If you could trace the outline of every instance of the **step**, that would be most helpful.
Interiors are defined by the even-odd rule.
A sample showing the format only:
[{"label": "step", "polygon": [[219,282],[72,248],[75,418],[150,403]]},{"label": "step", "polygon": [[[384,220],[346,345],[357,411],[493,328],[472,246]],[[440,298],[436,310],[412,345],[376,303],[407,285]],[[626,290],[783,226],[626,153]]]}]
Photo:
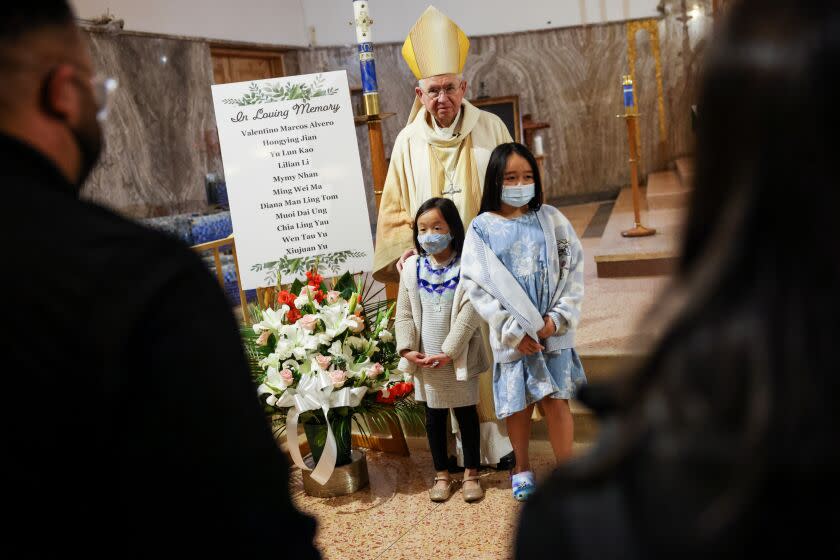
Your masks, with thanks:
[{"label": "step", "polygon": [[665,171],[661,172],[651,173],[648,177],[646,196],[648,206],[651,210],[666,209],[678,209],[687,207],[691,190],[684,185],[680,180],[678,173],[674,171]]},{"label": "step", "polygon": [[687,156],[676,160],[677,173],[682,184],[686,189],[693,189],[694,171],[695,166],[693,157]]},{"label": "step", "polygon": [[614,278],[640,276],[661,276],[671,274],[676,265],[679,252],[679,238],[684,217],[684,209],[670,208],[649,209],[643,192],[640,196],[641,200],[641,221],[644,226],[657,229],[656,234],[648,237],[626,238],[621,235],[622,231],[632,228],[635,221],[631,188],[624,188],[620,193],[599,245],[594,254],[599,277]]},{"label": "step", "polygon": [[640,353],[610,349],[602,351],[594,351],[578,347],[579,354],[587,379],[591,383],[609,382],[619,376],[631,372],[643,357]]}]

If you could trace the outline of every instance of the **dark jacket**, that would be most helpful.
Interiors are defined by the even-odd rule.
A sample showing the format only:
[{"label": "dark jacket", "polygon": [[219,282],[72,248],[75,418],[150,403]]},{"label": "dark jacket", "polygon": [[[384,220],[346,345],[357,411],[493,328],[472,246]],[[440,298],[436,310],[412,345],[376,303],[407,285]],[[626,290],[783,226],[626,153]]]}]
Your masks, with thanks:
[{"label": "dark jacket", "polygon": [[[289,501],[287,464],[274,441],[257,400],[234,318],[219,287],[196,254],[178,242],[122,218],[108,210],[83,201],[50,160],[15,139],[0,135],[0,180],[7,237],[2,252],[6,333],[4,337],[3,432],[5,534],[27,542],[27,550],[36,555],[106,552],[115,557],[138,556],[163,550],[189,549],[191,555],[201,550],[237,547],[239,558],[260,550],[294,558],[318,558],[312,543],[316,523],[298,512]],[[278,531],[284,535],[283,547],[277,548]]]}]

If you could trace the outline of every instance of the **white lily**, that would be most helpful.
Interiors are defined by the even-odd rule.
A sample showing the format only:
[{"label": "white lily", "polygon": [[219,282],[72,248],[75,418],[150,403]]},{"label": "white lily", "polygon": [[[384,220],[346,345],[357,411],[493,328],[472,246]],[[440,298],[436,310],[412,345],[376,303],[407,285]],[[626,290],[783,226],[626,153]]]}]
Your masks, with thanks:
[{"label": "white lily", "polygon": [[394,338],[393,334],[389,331],[385,329],[384,329],[382,330],[381,330],[378,336],[379,339],[384,342],[390,342],[394,340]]},{"label": "white lily", "polygon": [[350,336],[344,341],[353,349],[359,351],[365,350],[368,345],[368,341],[363,338],[355,336]]},{"label": "white lily", "polygon": [[369,369],[370,361],[367,357],[363,362],[359,363],[355,363],[349,362],[346,368],[347,376],[358,378]]},{"label": "white lily", "polygon": [[282,338],[278,340],[275,350],[280,360],[285,360],[293,356],[296,345],[293,341],[285,338]]},{"label": "white lily", "polygon": [[280,332],[281,336],[298,346],[303,344],[304,339],[308,334],[306,331],[296,324],[284,325]]},{"label": "white lily", "polygon": [[305,360],[300,362],[293,360],[288,360],[282,363],[283,368],[295,369],[302,375],[307,375],[312,371],[311,366],[309,360]]},{"label": "white lily", "polygon": [[340,302],[335,304],[322,307],[318,315],[325,325],[325,333],[331,340],[343,332],[348,328],[344,321],[347,315],[347,306],[346,302]]},{"label": "white lily", "polygon": [[284,305],[278,310],[270,309],[263,310],[262,314],[263,318],[262,321],[253,325],[253,329],[256,334],[259,334],[265,330],[267,330],[278,333],[283,324],[283,318],[289,309],[288,306]]},{"label": "white lily", "polygon": [[259,362],[260,367],[265,368],[272,368],[279,370],[280,368],[280,360],[285,358],[280,358],[279,354],[275,353],[270,354],[264,358]]},{"label": "white lily", "polygon": [[268,368],[268,372],[264,381],[258,388],[258,394],[263,394],[268,393],[272,395],[276,395],[282,393],[288,387],[288,383],[282,378],[278,369],[272,366]]},{"label": "white lily", "polygon": [[301,329],[296,335],[295,342],[297,345],[293,352],[296,359],[302,362],[306,360],[309,355],[317,350],[320,344],[318,339],[319,338],[310,334],[303,329]]},{"label": "white lily", "polygon": [[[357,343],[350,339],[354,337],[349,337],[342,346],[341,341],[335,341],[328,351],[331,355],[342,358],[346,364],[344,368],[347,373],[348,377],[360,377],[363,372],[367,369],[370,362],[368,358],[359,363],[355,363],[356,359],[353,354],[354,345]],[[360,339],[365,346],[366,348],[368,342],[363,339]]]},{"label": "white lily", "polygon": [[348,315],[343,319],[343,324],[352,332],[356,333],[361,332],[364,328],[364,320],[360,317],[356,315]]},{"label": "white lily", "polygon": [[321,344],[322,344],[320,339],[318,336],[307,333],[304,333],[302,340],[302,345],[306,350],[311,352],[316,351]]},{"label": "white lily", "polygon": [[298,325],[283,325],[280,330],[276,346],[275,351],[279,356],[282,361],[294,356],[301,362],[306,357],[304,349],[301,357],[301,351],[296,350],[303,345],[305,333]]},{"label": "white lily", "polygon": [[332,342],[333,338],[329,334],[325,333],[318,333],[315,337],[317,340],[319,347],[320,345],[329,346]]},{"label": "white lily", "polygon": [[353,359],[352,351],[352,347],[346,342],[342,345],[341,341],[334,341],[328,350],[329,354],[334,356],[343,358],[347,363],[352,363]]}]

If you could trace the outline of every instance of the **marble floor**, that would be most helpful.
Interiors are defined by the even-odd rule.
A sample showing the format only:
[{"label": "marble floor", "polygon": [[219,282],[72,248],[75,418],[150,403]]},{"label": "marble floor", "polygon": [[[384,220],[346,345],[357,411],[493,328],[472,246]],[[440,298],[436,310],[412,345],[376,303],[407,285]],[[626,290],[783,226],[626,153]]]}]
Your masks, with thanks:
[{"label": "marble floor", "polygon": [[[316,543],[325,560],[424,560],[428,559],[455,560],[505,560],[512,557],[511,551],[521,504],[512,499],[507,471],[483,470],[481,475],[486,494],[482,501],[470,505],[464,502],[458,490],[447,503],[430,502],[427,491],[435,475],[429,451],[414,448],[408,458],[373,452],[368,452],[369,487],[349,496],[327,499],[309,497],[304,493],[300,472],[294,469],[291,478],[292,498],[301,510],[315,517],[319,521]],[[538,479],[547,476],[553,466],[553,457],[548,442],[534,441],[531,448],[532,465]],[[576,444],[576,452],[581,452],[586,446]]]}]

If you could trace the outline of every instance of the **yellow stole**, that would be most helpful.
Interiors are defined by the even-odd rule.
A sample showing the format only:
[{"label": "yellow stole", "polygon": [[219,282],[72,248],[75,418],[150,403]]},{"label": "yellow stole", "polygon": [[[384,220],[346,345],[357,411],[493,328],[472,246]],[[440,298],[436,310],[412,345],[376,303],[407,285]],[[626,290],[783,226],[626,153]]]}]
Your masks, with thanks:
[{"label": "yellow stole", "polygon": [[[449,198],[462,197],[462,202],[459,206],[462,220],[466,227],[477,214],[480,207],[482,192],[480,179],[473,156],[473,149],[472,136],[468,135],[464,138],[457,136],[447,140],[443,140],[435,134],[427,131],[427,135],[429,142],[429,158],[432,196]],[[456,190],[460,189],[459,193],[452,193],[453,183]]]}]

